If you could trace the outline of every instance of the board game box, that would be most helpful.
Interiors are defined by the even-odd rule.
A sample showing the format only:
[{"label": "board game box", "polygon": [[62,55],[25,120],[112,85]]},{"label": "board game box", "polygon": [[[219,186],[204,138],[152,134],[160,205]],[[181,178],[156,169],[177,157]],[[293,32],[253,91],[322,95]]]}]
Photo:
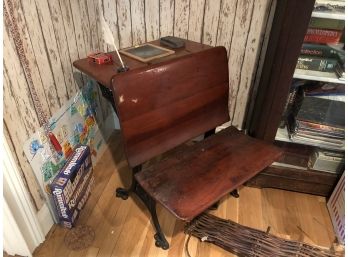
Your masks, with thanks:
[{"label": "board game box", "polygon": [[57,212],[60,224],[67,228],[71,228],[76,220],[90,193],[94,181],[92,169],[92,165],[90,151],[89,147],[85,145],[76,146],[67,162],[60,170],[52,182],[50,186],[53,198]]}]

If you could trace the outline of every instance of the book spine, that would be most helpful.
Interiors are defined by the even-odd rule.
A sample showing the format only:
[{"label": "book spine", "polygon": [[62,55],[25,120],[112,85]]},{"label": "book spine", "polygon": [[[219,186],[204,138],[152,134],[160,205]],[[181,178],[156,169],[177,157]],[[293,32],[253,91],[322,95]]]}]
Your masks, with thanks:
[{"label": "book spine", "polygon": [[342,31],[336,30],[322,29],[311,28],[307,29],[307,35],[317,35],[331,37],[340,37],[342,35]]},{"label": "book spine", "polygon": [[328,19],[313,17],[312,17],[310,21],[309,26],[311,28],[328,29],[339,30],[343,30],[345,25],[345,24],[344,20]]},{"label": "book spine", "polygon": [[336,74],[340,80],[344,80],[345,78],[345,72],[343,68],[342,68],[340,64],[338,64],[337,66],[336,64],[335,70]]},{"label": "book spine", "polygon": [[330,13],[344,13],[345,9],[345,1],[337,0],[339,1],[335,0],[330,1],[326,0],[320,1],[322,0],[316,0],[314,6],[314,11],[323,11]]},{"label": "book spine", "polygon": [[335,70],[335,67],[337,63],[337,60],[330,58],[315,58],[304,56],[300,56],[297,63],[296,68],[301,69],[308,70],[312,70],[326,72],[330,72]]},{"label": "book spine", "polygon": [[338,51],[326,45],[310,44],[304,43],[302,46],[301,51],[301,55],[307,55],[319,57],[334,58],[336,58],[338,53]]},{"label": "book spine", "polygon": [[336,57],[338,61],[338,62],[343,69],[345,68],[345,53],[343,52],[338,52],[337,55],[337,57]]},{"label": "book spine", "polygon": [[297,120],[297,126],[304,129],[308,128],[311,129],[324,131],[329,132],[338,133],[344,135],[344,130],[343,128],[335,127],[318,123],[309,122],[307,121]]},{"label": "book spine", "polygon": [[330,43],[335,44],[339,43],[340,38],[324,36],[316,35],[306,35],[304,38],[304,42],[307,43],[317,43],[326,44]]},{"label": "book spine", "polygon": [[296,87],[295,89],[294,87],[290,92],[285,106],[284,109],[282,116],[282,121],[284,124],[282,125],[285,125],[285,122],[288,116],[291,112],[292,107],[294,103],[297,91]]},{"label": "book spine", "polygon": [[304,42],[307,43],[339,43],[340,39],[342,35],[342,31],[333,30],[315,29],[311,28],[307,30],[307,34],[305,35]]}]

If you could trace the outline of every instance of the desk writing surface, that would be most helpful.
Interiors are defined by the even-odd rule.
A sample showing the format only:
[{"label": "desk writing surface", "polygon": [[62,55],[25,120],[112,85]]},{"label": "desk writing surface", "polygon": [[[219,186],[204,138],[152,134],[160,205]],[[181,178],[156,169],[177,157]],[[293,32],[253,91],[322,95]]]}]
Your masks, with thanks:
[{"label": "desk writing surface", "polygon": [[[113,58],[113,63],[99,65],[91,62],[87,58],[76,60],[73,64],[76,68],[92,78],[96,80],[103,85],[111,89],[111,78],[117,74],[117,69],[121,66],[118,59],[115,51],[110,53]],[[172,59],[188,54],[193,53],[199,52],[206,49],[211,48],[211,46],[206,45],[187,40],[185,40],[185,47],[177,49],[168,48],[161,45],[158,39],[149,43],[173,50],[175,51],[175,54],[160,58],[144,63],[126,56],[121,53],[121,56],[124,62],[129,68],[131,70]]]}]

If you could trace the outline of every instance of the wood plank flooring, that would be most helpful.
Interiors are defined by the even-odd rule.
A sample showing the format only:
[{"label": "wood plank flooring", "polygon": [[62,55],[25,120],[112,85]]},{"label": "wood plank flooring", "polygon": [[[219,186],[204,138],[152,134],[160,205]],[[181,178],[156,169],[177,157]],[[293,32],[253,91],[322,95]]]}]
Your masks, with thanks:
[{"label": "wood plank flooring", "polygon": [[[71,251],[65,247],[64,238],[68,230],[56,225],[50,231],[45,242],[36,249],[33,257],[114,257],[118,256],[165,257],[175,257],[186,256],[184,248],[186,236],[183,232],[184,224],[175,218],[166,210],[158,206],[158,212],[160,223],[170,245],[169,250],[165,251],[156,247],[153,240],[154,231],[149,219],[150,215],[140,200],[133,195],[125,201],[115,197],[115,188],[121,186],[128,186],[130,182],[130,171],[124,157],[119,133],[114,133],[109,142],[109,147],[94,170],[95,178],[95,186],[89,199],[76,224],[87,224],[95,230],[95,239],[89,248],[81,251]],[[272,227],[270,233],[289,239],[298,240],[330,248],[335,238],[329,215],[326,207],[325,198],[316,196],[273,189],[259,189],[247,187],[242,187],[239,192],[241,197],[237,199],[227,195],[221,201],[218,209],[210,212],[217,216],[235,221],[241,224],[266,231],[268,226]],[[189,251],[192,257],[212,257],[235,256],[209,243],[203,243],[192,237],[189,244]]]}]

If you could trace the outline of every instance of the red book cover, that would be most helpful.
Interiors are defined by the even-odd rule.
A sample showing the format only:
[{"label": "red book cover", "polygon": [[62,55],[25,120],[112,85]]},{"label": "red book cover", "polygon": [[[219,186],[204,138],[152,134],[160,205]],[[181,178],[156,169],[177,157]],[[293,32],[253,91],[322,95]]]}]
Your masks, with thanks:
[{"label": "red book cover", "polygon": [[307,30],[307,33],[304,39],[304,42],[307,43],[324,43],[322,44],[331,43],[339,43],[339,41],[342,35],[342,31],[335,30],[319,29],[315,29],[311,28]]},{"label": "red book cover", "polygon": [[339,43],[340,37],[331,37],[327,36],[313,35],[306,35],[304,39],[304,42],[307,43],[318,43],[325,44],[330,43],[335,44]]}]

